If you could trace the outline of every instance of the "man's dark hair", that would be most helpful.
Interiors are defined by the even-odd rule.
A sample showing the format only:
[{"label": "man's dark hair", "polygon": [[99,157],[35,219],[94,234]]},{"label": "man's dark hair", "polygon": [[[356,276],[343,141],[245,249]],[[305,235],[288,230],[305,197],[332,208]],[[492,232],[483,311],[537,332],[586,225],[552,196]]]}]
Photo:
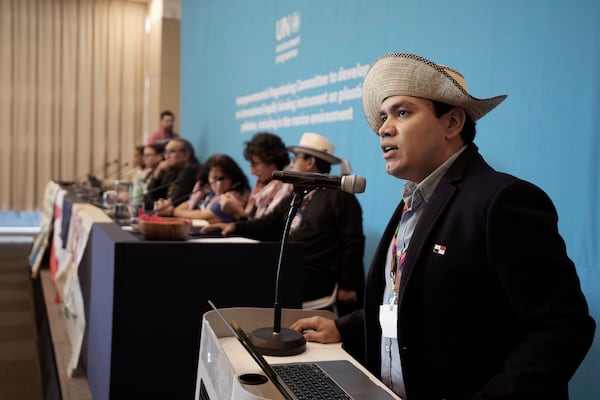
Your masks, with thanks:
[{"label": "man's dark hair", "polygon": [[329,174],[331,170],[331,164],[328,162],[324,160],[314,156],[312,156],[315,160],[315,165],[319,172],[320,173],[325,174]]},{"label": "man's dark hair", "polygon": [[149,147],[147,148],[152,148],[156,154],[160,154],[162,155],[164,153],[165,147],[164,143],[156,142],[154,143],[145,145],[144,148]]},{"label": "man's dark hair", "polygon": [[182,149],[184,152],[189,154],[189,159],[190,163],[194,163],[198,164],[199,160],[196,158],[194,149],[190,142],[185,139],[178,137],[176,138],[170,139],[170,141],[176,141],[182,144]]},{"label": "man's dark hair", "polygon": [[[476,123],[472,119],[470,115],[465,111],[466,118],[465,123],[462,130],[461,129],[460,135],[464,143],[468,144],[473,142],[476,132]],[[443,115],[456,107],[448,104],[432,100],[434,113],[438,119]]]},{"label": "man's dark hair", "polygon": [[164,117],[165,116],[171,116],[174,120],[175,118],[174,113],[168,110],[165,110],[161,112],[160,117],[161,121]]},{"label": "man's dark hair", "polygon": [[288,151],[280,137],[274,134],[267,132],[259,132],[254,135],[246,144],[243,154],[245,159],[251,162],[254,155],[267,164],[274,164],[279,170],[283,170],[290,162]]},{"label": "man's dark hair", "polygon": [[232,180],[232,184],[237,184],[234,190],[240,193],[243,193],[250,190],[248,179],[240,167],[229,155],[223,154],[213,154],[204,163],[199,173],[198,177],[202,184],[208,183],[208,178],[210,170],[215,167],[219,167],[224,175]]}]

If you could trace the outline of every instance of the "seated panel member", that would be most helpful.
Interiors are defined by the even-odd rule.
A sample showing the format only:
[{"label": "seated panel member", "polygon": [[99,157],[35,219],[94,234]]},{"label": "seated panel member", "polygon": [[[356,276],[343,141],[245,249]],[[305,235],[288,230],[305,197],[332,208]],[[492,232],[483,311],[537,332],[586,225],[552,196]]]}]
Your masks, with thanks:
[{"label": "seated panel member", "polygon": [[199,163],[195,156],[193,148],[189,141],[181,138],[176,138],[170,140],[165,147],[165,158],[152,173],[147,184],[147,189],[144,197],[145,209],[153,209],[156,201],[160,199],[169,199],[172,204],[176,206],[185,201],[195,185],[200,167]]},{"label": "seated panel member", "polygon": [[152,174],[163,160],[164,158],[164,145],[155,143],[153,144],[149,144],[144,146],[143,153],[143,159],[145,168],[149,171],[143,180],[145,186],[151,178]]},{"label": "seated panel member", "polygon": [[222,196],[221,201],[222,208],[240,220],[258,218],[271,212],[281,200],[291,194],[293,186],[271,178],[273,171],[282,170],[287,167],[290,162],[288,151],[280,137],[269,132],[261,132],[255,134],[246,144],[244,151],[244,158],[250,162],[250,172],[257,177],[256,183],[245,208],[241,207],[237,201],[229,194]]},{"label": "seated panel member", "polygon": [[204,219],[210,223],[235,221],[236,217],[222,208],[221,203],[222,196],[228,195],[231,203],[243,209],[247,202],[250,190],[247,177],[236,162],[226,154],[215,154],[208,158],[204,164],[200,173],[199,178],[189,199],[174,208],[170,200],[158,200],[154,209],[159,215],[195,219]]},{"label": "seated panel member", "polygon": [[148,175],[151,171],[145,164],[143,154],[145,145],[138,145],[134,148],[133,161],[133,167],[126,172],[120,180],[126,182],[135,183],[139,179],[144,180]]},{"label": "seated panel member", "polygon": [[[353,194],[331,189],[316,189],[305,195],[292,224],[289,240],[305,243],[304,267],[304,301],[314,300],[331,294],[336,283],[338,284],[338,313],[343,314],[360,306],[364,284],[363,256],[365,239],[362,226],[362,208]],[[220,231],[224,234],[234,234],[260,240],[280,241],[292,196],[288,196],[269,214],[252,220],[226,224],[214,224],[203,228],[202,232],[207,233]],[[323,136],[313,133],[305,133],[302,137],[299,145],[287,148],[295,155],[289,167],[296,172],[330,173],[331,165],[341,163],[341,159],[333,155],[334,145]]]}]

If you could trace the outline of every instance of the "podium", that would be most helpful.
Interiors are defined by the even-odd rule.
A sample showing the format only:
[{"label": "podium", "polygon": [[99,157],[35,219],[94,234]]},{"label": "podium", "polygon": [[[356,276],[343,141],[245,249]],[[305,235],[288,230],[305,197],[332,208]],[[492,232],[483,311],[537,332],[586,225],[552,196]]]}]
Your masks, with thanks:
[{"label": "podium", "polygon": [[[214,311],[209,311],[203,315],[195,398],[197,400],[226,400],[285,399],[270,381],[258,384],[240,383],[239,376],[247,374],[259,374],[264,375],[260,368]],[[266,360],[272,364],[295,362],[338,360],[348,360],[367,375],[375,384],[381,387],[395,399],[400,399],[361,365],[342,349],[341,344],[323,344],[308,342],[306,352],[294,356],[282,357],[265,356]],[[233,319],[248,333],[258,328],[273,326],[273,309],[265,308],[243,308],[224,308],[219,310],[227,320]],[[300,318],[318,315],[333,318],[333,314],[328,311],[286,309],[282,310],[282,327],[287,327]]]}]

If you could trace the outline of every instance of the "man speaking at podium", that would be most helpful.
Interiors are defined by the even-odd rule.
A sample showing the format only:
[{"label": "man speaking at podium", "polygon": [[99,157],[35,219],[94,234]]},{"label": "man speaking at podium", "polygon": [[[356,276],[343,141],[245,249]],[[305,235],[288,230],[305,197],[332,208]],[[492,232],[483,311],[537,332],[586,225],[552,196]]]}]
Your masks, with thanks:
[{"label": "man speaking at podium", "polygon": [[364,308],[334,321],[316,317],[299,320],[291,328],[305,332],[305,339],[325,343],[343,341],[346,349],[360,356],[363,349],[367,368],[404,399],[567,399],[569,381],[590,347],[595,328],[574,267],[557,228],[558,217],[552,202],[540,188],[514,177],[494,171],[482,158],[474,141],[476,121],[501,103],[507,96],[479,99],[469,94],[464,77],[457,71],[412,54],[391,53],[379,57],[368,70],[363,85],[363,105],[367,121],[378,136],[387,173],[407,181],[399,204],[382,236],[367,277]]}]

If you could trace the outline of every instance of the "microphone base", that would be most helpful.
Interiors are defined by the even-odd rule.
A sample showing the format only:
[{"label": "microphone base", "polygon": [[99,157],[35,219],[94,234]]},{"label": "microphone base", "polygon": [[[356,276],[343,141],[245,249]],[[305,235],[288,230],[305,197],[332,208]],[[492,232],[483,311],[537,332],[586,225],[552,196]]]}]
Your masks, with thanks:
[{"label": "microphone base", "polygon": [[250,340],[259,351],[261,354],[271,356],[288,356],[300,354],[306,350],[306,341],[301,333],[292,329],[282,328],[280,333],[273,332],[273,328],[260,328],[253,331],[250,336]]}]

